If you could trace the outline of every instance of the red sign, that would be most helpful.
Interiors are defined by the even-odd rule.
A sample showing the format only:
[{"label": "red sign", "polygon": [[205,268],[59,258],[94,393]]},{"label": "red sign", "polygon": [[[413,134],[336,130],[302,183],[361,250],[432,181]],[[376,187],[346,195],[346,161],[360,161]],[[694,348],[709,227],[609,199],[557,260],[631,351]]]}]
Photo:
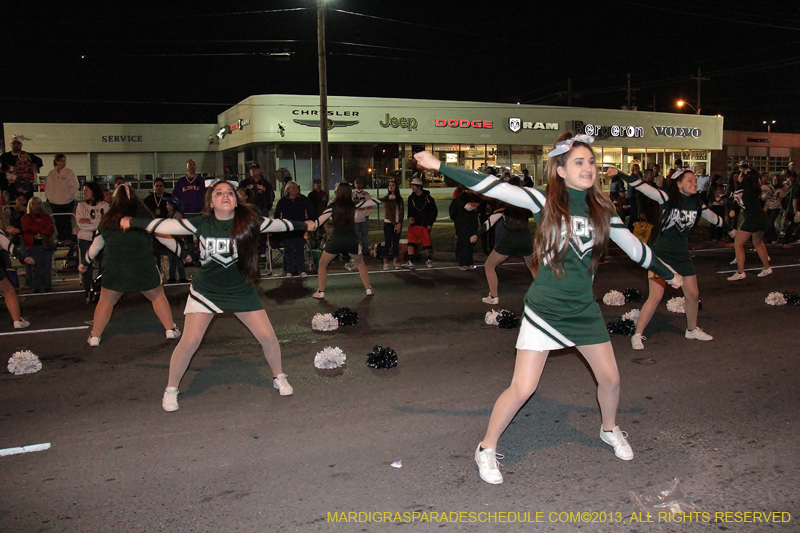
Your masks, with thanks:
[{"label": "red sign", "polygon": [[435,126],[438,127],[465,128],[476,128],[493,129],[493,121],[489,120],[478,120],[456,119],[441,119],[437,118],[435,121]]}]

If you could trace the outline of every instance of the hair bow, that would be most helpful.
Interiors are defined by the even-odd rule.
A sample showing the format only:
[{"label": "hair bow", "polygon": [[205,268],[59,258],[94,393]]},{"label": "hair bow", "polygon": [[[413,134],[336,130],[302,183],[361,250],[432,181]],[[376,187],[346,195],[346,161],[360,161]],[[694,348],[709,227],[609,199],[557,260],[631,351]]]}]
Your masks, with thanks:
[{"label": "hair bow", "polygon": [[557,143],[552,151],[549,152],[549,157],[554,157],[565,153],[571,150],[573,143],[577,141],[589,144],[593,143],[595,137],[585,134],[578,134],[573,137]]},{"label": "hair bow", "polygon": [[695,172],[690,168],[678,168],[670,177],[670,179],[672,179],[676,180],[682,175],[685,173],[690,172]]},{"label": "hair bow", "polygon": [[128,199],[131,199],[131,194],[129,185],[127,183],[123,183],[116,187],[116,188],[113,193],[113,197],[116,197],[120,189],[124,189],[126,193]]}]

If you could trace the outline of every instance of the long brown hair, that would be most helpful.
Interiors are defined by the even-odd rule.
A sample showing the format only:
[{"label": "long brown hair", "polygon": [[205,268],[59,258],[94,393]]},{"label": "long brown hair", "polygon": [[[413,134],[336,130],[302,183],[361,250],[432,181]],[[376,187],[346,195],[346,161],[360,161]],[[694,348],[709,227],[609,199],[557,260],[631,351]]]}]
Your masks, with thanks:
[{"label": "long brown hair", "polygon": [[352,190],[350,184],[346,182],[342,182],[337,185],[335,200],[332,214],[334,227],[343,229],[350,230],[355,228],[355,204],[352,198]]},{"label": "long brown hair", "polygon": [[[261,279],[258,261],[258,243],[262,218],[254,213],[248,206],[238,201],[238,195],[235,194],[236,198],[233,221],[230,232],[230,238],[235,244],[238,256],[237,261],[237,269],[245,279],[248,284],[255,284]],[[214,215],[211,203],[214,190],[223,185],[228,185],[236,194],[236,188],[229,182],[221,179],[206,191],[204,214],[209,217],[214,225],[218,225],[218,221]]]},{"label": "long brown hair", "polygon": [[[535,255],[547,261],[558,279],[565,275],[564,264],[572,234],[571,216],[569,212],[569,192],[564,180],[557,172],[557,167],[566,167],[571,151],[580,146],[588,149],[594,157],[591,145],[580,141],[575,141],[570,151],[550,158],[547,164],[548,184],[546,188],[546,201],[537,229],[535,244]],[[610,234],[610,219],[616,212],[613,204],[603,192],[597,179],[586,192],[585,201],[594,230],[592,258],[588,273],[594,272],[600,260],[605,253]],[[574,133],[566,132],[558,138],[557,143],[573,137]],[[562,225],[566,231],[566,238],[562,240]]]}]

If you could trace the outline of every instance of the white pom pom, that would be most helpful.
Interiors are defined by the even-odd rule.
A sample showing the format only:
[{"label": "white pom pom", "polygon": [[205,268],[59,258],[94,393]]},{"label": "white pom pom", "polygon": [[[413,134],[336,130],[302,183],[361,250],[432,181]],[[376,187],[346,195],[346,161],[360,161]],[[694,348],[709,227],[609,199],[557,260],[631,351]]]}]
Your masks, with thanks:
[{"label": "white pom pom", "polygon": [[603,299],[603,303],[610,306],[621,306],[626,303],[624,295],[620,291],[612,290],[604,295]]},{"label": "white pom pom", "polygon": [[673,297],[668,301],[666,305],[668,310],[675,313],[685,313],[685,297]]},{"label": "white pom pom", "polygon": [[329,331],[336,330],[339,326],[338,319],[336,318],[330,313],[323,314],[317,313],[312,319],[312,330],[319,331]]},{"label": "white pom pom", "polygon": [[346,356],[339,347],[325,347],[321,352],[316,353],[314,364],[316,368],[323,369],[332,369],[341,367],[346,361]]},{"label": "white pom pom", "polygon": [[494,310],[494,309],[486,313],[485,318],[485,324],[497,326],[498,324],[498,316],[505,310]]},{"label": "white pom pom", "polygon": [[632,309],[632,310],[622,315],[621,318],[624,320],[629,320],[633,321],[635,325],[638,325],[638,321],[640,313],[640,309]]},{"label": "white pom pom", "polygon": [[38,372],[43,367],[38,357],[29,350],[15,352],[8,361],[8,371],[16,375],[28,374]]},{"label": "white pom pom", "polygon": [[768,294],[765,300],[765,303],[775,306],[786,305],[787,302],[783,294],[779,292],[772,292]]}]

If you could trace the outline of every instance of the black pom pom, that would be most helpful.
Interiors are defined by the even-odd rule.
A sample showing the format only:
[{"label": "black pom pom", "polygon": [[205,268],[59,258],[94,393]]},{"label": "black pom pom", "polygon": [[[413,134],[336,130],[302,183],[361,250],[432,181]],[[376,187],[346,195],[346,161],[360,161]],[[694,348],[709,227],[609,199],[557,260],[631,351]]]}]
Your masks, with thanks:
[{"label": "black pom pom", "polygon": [[800,305],[800,295],[794,292],[786,291],[782,293],[785,299],[786,299],[787,305],[793,305],[795,306]]},{"label": "black pom pom", "polygon": [[641,302],[645,299],[642,294],[638,289],[634,288],[626,288],[623,292],[625,299],[626,303],[634,303]]},{"label": "black pom pom", "polygon": [[340,326],[348,326],[355,325],[358,321],[358,313],[350,310],[351,309],[347,307],[343,307],[334,312],[333,316],[337,318]]},{"label": "black pom pom", "polygon": [[616,334],[628,336],[632,336],[635,332],[636,328],[635,324],[632,320],[628,319],[619,319],[612,322],[607,323],[607,329],[610,334]]},{"label": "black pom pom", "polygon": [[388,347],[383,347],[379,345],[376,345],[371,353],[367,355],[367,366],[377,369],[388,369],[396,367],[398,363],[398,358],[395,351]]},{"label": "black pom pom", "polygon": [[498,327],[505,329],[513,329],[519,327],[520,323],[520,318],[512,312],[507,310],[502,310],[499,314],[497,318],[498,323]]}]

